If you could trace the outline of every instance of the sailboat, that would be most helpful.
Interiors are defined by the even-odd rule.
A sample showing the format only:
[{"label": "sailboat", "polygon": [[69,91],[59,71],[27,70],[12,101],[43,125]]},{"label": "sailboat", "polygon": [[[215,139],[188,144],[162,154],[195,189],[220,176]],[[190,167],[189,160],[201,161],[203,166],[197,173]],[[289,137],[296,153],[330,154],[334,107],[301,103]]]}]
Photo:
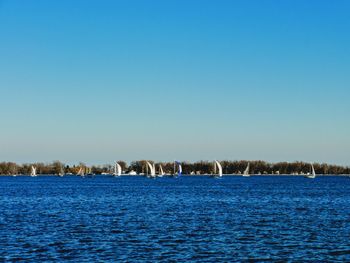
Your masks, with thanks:
[{"label": "sailboat", "polygon": [[313,164],[311,164],[311,168],[312,172],[313,173],[305,175],[306,178],[312,179],[316,178],[316,175],[315,170]]},{"label": "sailboat", "polygon": [[32,166],[31,167],[31,172],[30,176],[32,177],[36,177],[37,175],[36,167]]},{"label": "sailboat", "polygon": [[250,177],[249,171],[250,167],[250,163],[249,162],[244,172],[243,173],[243,177]]},{"label": "sailboat", "polygon": [[159,172],[158,177],[162,177],[166,174],[164,172],[161,164],[159,164]]},{"label": "sailboat", "polygon": [[117,177],[121,176],[122,172],[122,169],[119,163],[117,162],[116,162],[114,167],[114,171],[113,175]]},{"label": "sailboat", "polygon": [[80,167],[80,168],[77,174],[78,176],[85,177],[85,175],[83,167]]},{"label": "sailboat", "polygon": [[62,166],[61,169],[58,175],[60,176],[58,177],[63,177],[65,174],[64,169]]},{"label": "sailboat", "polygon": [[[176,177],[178,177],[182,175],[182,166],[180,162],[176,161],[174,161],[174,172],[173,176]],[[177,166],[177,170],[176,168]]]},{"label": "sailboat", "polygon": [[146,161],[147,165],[147,176],[148,178],[152,178],[152,179],[156,178],[155,167],[154,163],[153,166],[150,162]]},{"label": "sailboat", "polygon": [[[214,173],[213,177],[216,178],[221,178],[223,175],[222,167],[220,163],[216,160],[214,162]],[[218,174],[216,174],[216,169],[218,169]]]}]

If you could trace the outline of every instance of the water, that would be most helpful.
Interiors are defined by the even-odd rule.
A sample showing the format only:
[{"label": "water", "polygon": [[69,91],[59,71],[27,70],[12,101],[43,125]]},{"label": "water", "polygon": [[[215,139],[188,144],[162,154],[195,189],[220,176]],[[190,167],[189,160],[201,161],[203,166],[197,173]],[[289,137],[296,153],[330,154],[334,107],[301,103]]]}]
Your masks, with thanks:
[{"label": "water", "polygon": [[135,262],[175,261],[200,262],[264,261],[272,260],[291,261],[350,261],[350,179],[345,177],[319,177],[314,180],[297,177],[227,177],[220,179],[201,177],[163,178],[152,180],[141,177],[124,177],[120,178],[104,177],[86,178],[40,176],[36,178],[24,177],[0,177],[0,262],[29,262],[50,261],[95,262],[99,261],[110,262],[122,261]]}]

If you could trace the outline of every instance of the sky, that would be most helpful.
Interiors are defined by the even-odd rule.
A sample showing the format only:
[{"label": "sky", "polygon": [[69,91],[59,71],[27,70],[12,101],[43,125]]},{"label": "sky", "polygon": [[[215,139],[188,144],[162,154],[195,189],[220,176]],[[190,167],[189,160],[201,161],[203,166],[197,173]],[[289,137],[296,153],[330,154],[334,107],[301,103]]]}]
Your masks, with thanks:
[{"label": "sky", "polygon": [[292,0],[280,1],[258,0],[254,1],[152,0],[88,1],[0,0],[0,161],[31,162],[60,160],[67,163],[105,164],[118,160],[148,159],[157,161],[186,160],[248,160],[325,162],[350,166],[350,33],[350,1]]}]

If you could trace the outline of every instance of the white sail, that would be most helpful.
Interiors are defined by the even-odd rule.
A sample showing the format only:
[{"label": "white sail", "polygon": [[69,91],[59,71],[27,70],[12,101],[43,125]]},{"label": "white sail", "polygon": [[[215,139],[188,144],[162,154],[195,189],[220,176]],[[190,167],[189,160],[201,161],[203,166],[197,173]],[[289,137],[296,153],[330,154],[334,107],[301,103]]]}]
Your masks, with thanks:
[{"label": "white sail", "polygon": [[115,163],[114,172],[114,176],[121,176],[122,172],[122,169],[119,163],[117,162]]},{"label": "white sail", "polygon": [[148,161],[146,161],[148,168],[149,172],[148,170],[147,173],[152,174],[153,167],[152,166]]},{"label": "white sail", "polygon": [[30,176],[35,177],[37,176],[36,167],[32,166],[31,167],[31,172]]},{"label": "white sail", "polygon": [[156,170],[155,163],[153,163],[152,168],[152,176],[156,176]]},{"label": "white sail", "polygon": [[315,170],[313,164],[311,164],[311,167],[312,173],[305,176],[308,178],[313,179],[317,176],[316,175]]},{"label": "white sail", "polygon": [[147,174],[151,177],[155,177],[155,167],[153,163],[153,165],[147,161],[146,162],[149,169],[149,174]]},{"label": "white sail", "polygon": [[84,177],[85,176],[83,167],[80,167],[78,172],[77,175]]},{"label": "white sail", "polygon": [[165,174],[161,165],[160,163],[159,165],[159,175],[157,176],[161,177],[165,175]]},{"label": "white sail", "polygon": [[176,177],[182,176],[182,172],[183,172],[181,163],[178,161],[174,161],[174,172],[173,176]]},{"label": "white sail", "polygon": [[61,169],[58,175],[61,177],[63,177],[65,173],[63,167],[61,167]]},{"label": "white sail", "polygon": [[178,173],[181,174],[182,174],[182,166],[180,163],[178,166]]},{"label": "white sail", "polygon": [[222,167],[220,163],[216,160],[215,161],[214,165],[215,169],[215,174],[216,172],[216,166],[218,169],[218,174],[215,176],[222,177],[223,176]]},{"label": "white sail", "polygon": [[243,174],[244,177],[249,177],[250,176],[249,171],[250,167],[250,163],[249,162]]}]

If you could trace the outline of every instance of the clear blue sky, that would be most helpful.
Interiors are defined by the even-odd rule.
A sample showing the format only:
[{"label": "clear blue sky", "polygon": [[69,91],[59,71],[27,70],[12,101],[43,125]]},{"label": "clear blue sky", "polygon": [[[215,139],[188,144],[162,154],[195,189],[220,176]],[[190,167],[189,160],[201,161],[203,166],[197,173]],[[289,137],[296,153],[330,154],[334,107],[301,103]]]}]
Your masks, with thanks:
[{"label": "clear blue sky", "polygon": [[109,163],[116,159],[132,160],[144,158],[160,161],[164,160],[261,159],[269,161],[287,161],[302,160],[350,165],[350,15],[350,1],[270,1],[266,0],[248,1],[179,1],[132,1],[72,1],[68,0],[46,1],[32,1],[0,0],[0,160],[22,162],[61,160],[70,163],[81,161],[88,163]]}]

